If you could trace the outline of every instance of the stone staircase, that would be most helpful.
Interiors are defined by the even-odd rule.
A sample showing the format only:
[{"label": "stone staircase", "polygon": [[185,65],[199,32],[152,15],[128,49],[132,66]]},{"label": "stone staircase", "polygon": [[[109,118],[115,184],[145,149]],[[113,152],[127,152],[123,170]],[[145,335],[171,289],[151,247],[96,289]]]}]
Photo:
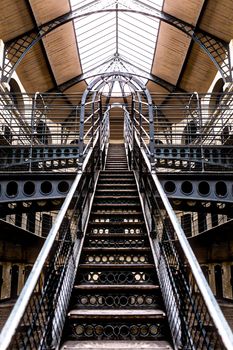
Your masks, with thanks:
[{"label": "stone staircase", "polygon": [[169,329],[156,273],[144,222],[135,180],[132,172],[128,170],[124,147],[123,145],[110,145],[107,160],[106,169],[100,173],[79,267],[71,299],[62,341],[61,349],[110,349],[114,350],[121,349],[172,349]]}]

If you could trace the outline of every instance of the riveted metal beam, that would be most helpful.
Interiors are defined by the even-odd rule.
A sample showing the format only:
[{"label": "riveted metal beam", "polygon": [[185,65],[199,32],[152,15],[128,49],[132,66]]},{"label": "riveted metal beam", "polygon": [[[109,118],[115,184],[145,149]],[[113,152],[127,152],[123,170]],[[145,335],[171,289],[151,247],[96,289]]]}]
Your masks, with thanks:
[{"label": "riveted metal beam", "polygon": [[2,75],[1,80],[8,82],[19,64],[30,49],[46,35],[58,27],[75,19],[85,17],[96,13],[121,12],[135,13],[158,19],[175,27],[189,36],[206,52],[221,74],[225,82],[232,81],[232,76],[230,62],[229,46],[228,43],[205,31],[196,28],[192,25],[166,13],[165,12],[156,10],[154,14],[146,12],[127,9],[107,9],[103,10],[93,11],[81,13],[77,10],[63,15],[36,28],[6,43],[5,48]]}]

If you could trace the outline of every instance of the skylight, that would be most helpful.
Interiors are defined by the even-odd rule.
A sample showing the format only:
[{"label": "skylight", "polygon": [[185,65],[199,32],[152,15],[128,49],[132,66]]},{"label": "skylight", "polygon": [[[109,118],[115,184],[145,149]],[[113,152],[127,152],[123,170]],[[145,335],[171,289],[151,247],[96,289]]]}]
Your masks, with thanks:
[{"label": "skylight", "polygon": [[[74,21],[82,69],[83,73],[95,74],[99,72],[126,71],[138,74],[143,75],[143,71],[150,74],[159,27],[159,20],[139,13],[139,12],[150,13],[155,13],[162,8],[163,0],[156,0],[152,1],[148,0],[83,0],[71,0],[72,10],[78,13],[87,13],[87,16],[79,18]],[[137,13],[128,11],[127,10],[139,11]]]}]

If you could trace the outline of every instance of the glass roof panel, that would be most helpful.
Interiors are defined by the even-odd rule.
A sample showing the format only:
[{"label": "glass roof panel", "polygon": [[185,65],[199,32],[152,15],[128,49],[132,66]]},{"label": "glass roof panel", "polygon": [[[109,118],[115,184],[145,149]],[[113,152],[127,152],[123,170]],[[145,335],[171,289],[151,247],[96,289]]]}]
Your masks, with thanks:
[{"label": "glass roof panel", "polygon": [[[145,15],[139,12],[151,14],[155,14],[162,9],[163,0],[70,0],[73,11],[77,11],[77,14],[86,14],[86,16],[74,20],[74,24],[83,74],[93,69],[93,75],[99,72],[124,70],[133,73],[145,72],[150,73],[154,55],[159,27],[159,20]],[[103,64],[110,59],[112,60],[112,64]],[[136,11],[131,13],[129,10]]]}]

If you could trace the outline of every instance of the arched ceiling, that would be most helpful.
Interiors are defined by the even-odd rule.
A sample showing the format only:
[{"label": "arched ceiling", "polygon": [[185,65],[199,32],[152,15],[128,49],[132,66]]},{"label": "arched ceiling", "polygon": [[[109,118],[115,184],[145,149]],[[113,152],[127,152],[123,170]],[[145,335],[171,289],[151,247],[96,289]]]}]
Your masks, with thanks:
[{"label": "arched ceiling", "polygon": [[[31,92],[60,91],[64,93],[83,92],[86,86],[85,78],[95,73],[116,69],[140,74],[145,76],[145,81],[150,91],[168,93],[175,90],[180,91],[194,91],[205,92],[209,87],[217,71],[216,67],[207,55],[188,35],[165,21],[160,22],[155,18],[150,18],[140,14],[121,12],[117,10],[132,10],[154,14],[159,8],[159,1],[139,0],[80,0],[5,0],[1,5],[0,22],[0,38],[7,44],[15,38],[59,17],[67,14],[75,10],[79,13],[90,12],[89,16],[69,21],[52,31],[30,49],[17,68],[17,72],[26,90]],[[223,41],[229,42],[233,35],[233,24],[232,20],[233,8],[233,0],[165,0],[161,2],[163,12],[189,24],[197,31],[201,30],[213,35]],[[98,10],[113,10],[105,13],[92,13]]]}]

